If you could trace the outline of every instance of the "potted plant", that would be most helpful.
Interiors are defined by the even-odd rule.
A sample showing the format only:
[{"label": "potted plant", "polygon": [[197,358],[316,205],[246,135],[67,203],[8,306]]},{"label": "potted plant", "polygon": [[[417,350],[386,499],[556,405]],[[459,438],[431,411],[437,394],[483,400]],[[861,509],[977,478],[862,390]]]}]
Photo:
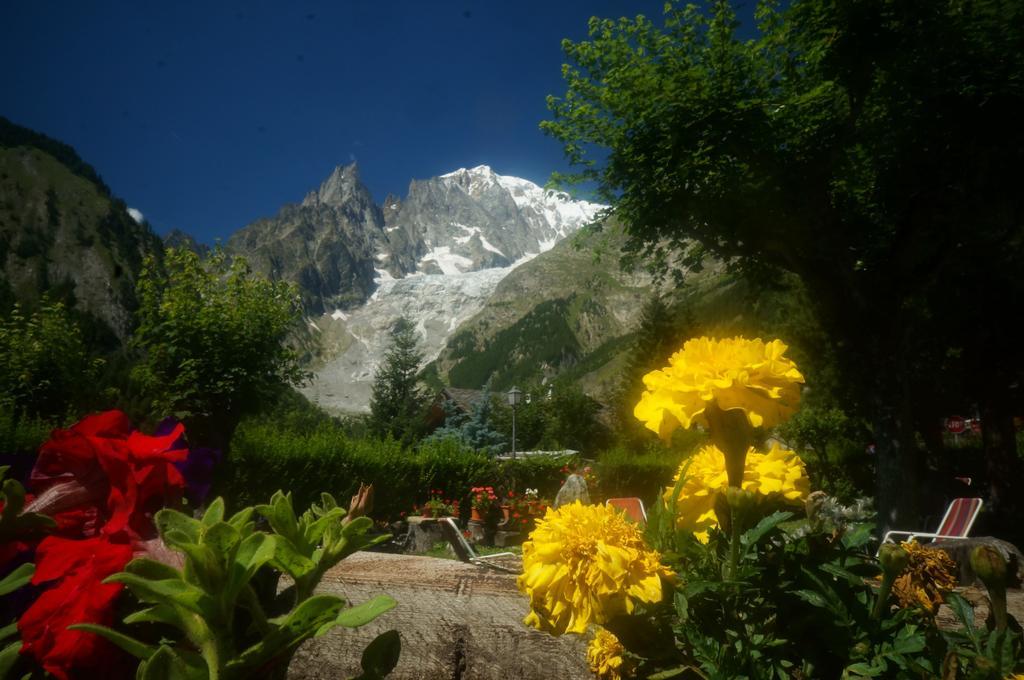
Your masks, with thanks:
[{"label": "potted plant", "polygon": [[450,500],[443,498],[443,491],[438,489],[432,489],[430,492],[430,497],[419,510],[422,517],[437,518],[449,516],[457,516],[459,504],[457,500]]},{"label": "potted plant", "polygon": [[492,486],[481,486],[471,488],[471,521],[486,522],[489,514],[498,499]]}]

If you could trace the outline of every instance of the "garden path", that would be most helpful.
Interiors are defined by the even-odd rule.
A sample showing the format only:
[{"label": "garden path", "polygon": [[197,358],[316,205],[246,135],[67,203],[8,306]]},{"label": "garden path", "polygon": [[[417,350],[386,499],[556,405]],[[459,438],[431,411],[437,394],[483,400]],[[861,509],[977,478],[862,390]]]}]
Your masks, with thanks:
[{"label": "garden path", "polygon": [[399,680],[469,680],[555,678],[566,680],[590,678],[585,662],[586,640],[573,634],[557,638],[526,627],[521,621],[528,611],[527,600],[516,588],[515,576],[451,560],[420,556],[362,552],[350,556],[326,574],[318,590],[360,603],[379,593],[388,593],[398,601],[397,607],[362,629],[336,629],[301,646],[291,666],[289,678],[304,680],[353,677],[359,674],[360,651],[378,634],[391,628],[399,630],[403,644],[400,662],[390,677]]}]

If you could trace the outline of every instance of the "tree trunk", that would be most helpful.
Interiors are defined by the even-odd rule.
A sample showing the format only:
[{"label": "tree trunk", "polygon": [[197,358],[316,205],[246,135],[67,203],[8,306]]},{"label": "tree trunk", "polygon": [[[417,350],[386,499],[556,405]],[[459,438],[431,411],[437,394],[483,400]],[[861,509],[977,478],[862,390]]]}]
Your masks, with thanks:
[{"label": "tree trunk", "polygon": [[914,529],[918,520],[918,490],[923,481],[919,462],[920,458],[915,441],[915,432],[908,401],[908,395],[904,393],[897,397],[886,398],[886,390],[882,389],[876,397],[874,406],[875,416],[874,428],[876,465],[876,507],[878,511],[878,536],[891,529]]}]

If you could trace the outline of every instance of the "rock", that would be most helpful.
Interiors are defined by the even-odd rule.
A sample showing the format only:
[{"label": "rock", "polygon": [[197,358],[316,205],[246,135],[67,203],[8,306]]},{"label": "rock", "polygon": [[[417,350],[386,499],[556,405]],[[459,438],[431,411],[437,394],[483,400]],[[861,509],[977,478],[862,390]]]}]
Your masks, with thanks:
[{"label": "rock", "polygon": [[496,532],[494,539],[494,545],[498,547],[509,547],[523,544],[524,537],[522,533],[518,531],[506,531],[500,530]]},{"label": "rock", "polygon": [[300,647],[289,669],[288,678],[305,680],[345,678],[359,676],[359,660],[363,649],[377,635],[389,629],[399,630],[402,646],[400,659],[389,680],[433,680],[451,678],[483,680],[514,678],[554,678],[572,680],[590,678],[585,658],[587,638],[575,635],[555,637],[529,628],[521,622],[528,611],[528,599],[516,590],[516,576],[460,562],[428,557],[358,552],[326,573],[317,592],[337,595],[356,605],[384,592],[397,599],[397,607],[366,626],[355,629],[336,628],[324,636],[309,641]]},{"label": "rock", "polygon": [[989,536],[959,539],[936,540],[929,546],[944,550],[957,564],[959,570],[958,583],[962,586],[970,586],[980,582],[973,573],[970,562],[970,555],[974,548],[980,545],[990,545],[1000,552],[1008,562],[1008,588],[1019,588],[1024,577],[1024,556],[1016,546],[1008,542]]},{"label": "rock", "polygon": [[409,553],[425,553],[432,549],[436,543],[447,542],[443,534],[439,521],[433,518],[415,517],[409,517],[407,539],[405,543],[405,550]]},{"label": "rock", "polygon": [[559,490],[554,501],[554,507],[558,508],[564,505],[570,504],[578,500],[585,505],[590,505],[590,498],[586,482],[582,476],[575,474],[571,474]]}]

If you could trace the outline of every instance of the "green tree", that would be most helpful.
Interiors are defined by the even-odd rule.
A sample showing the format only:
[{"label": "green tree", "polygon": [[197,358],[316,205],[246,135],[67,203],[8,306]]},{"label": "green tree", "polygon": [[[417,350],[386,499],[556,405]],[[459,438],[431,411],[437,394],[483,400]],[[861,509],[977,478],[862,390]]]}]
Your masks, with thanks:
[{"label": "green tree", "polygon": [[92,356],[83,338],[82,332],[62,303],[44,299],[39,309],[30,314],[16,302],[7,318],[0,318],[0,408],[11,413],[15,419],[25,415],[31,418],[64,417],[80,408],[89,398],[103,361]]},{"label": "green tree", "polygon": [[679,320],[661,296],[656,294],[644,304],[615,399],[617,426],[620,435],[627,437],[634,444],[650,440],[654,435],[633,417],[633,410],[645,388],[642,379],[648,372],[666,366],[669,358],[685,340],[695,334],[696,324],[689,309],[685,307]]},{"label": "green tree", "polygon": [[443,427],[436,430],[429,436],[428,440],[455,439],[473,450],[495,455],[505,451],[508,445],[506,438],[493,428],[492,417],[494,408],[490,379],[483,386],[481,397],[474,403],[470,413],[462,413],[452,400],[446,400],[443,405],[445,420]]},{"label": "green tree", "polygon": [[988,0],[966,3],[959,0],[796,0],[783,9],[768,1],[757,8],[758,33],[741,40],[730,3],[718,0],[708,9],[668,6],[661,27],[646,18],[591,21],[589,42],[563,43],[569,58],[566,96],[548,99],[555,118],[541,126],[560,140],[579,171],[568,181],[595,181],[630,233],[630,252],[664,257],[672,252],[698,262],[705,252],[762,278],[782,269],[797,276],[806,289],[818,321],[836,349],[837,371],[851,388],[853,407],[871,419],[878,453],[877,495],[883,526],[912,518],[921,468],[914,430],[928,431],[954,400],[977,399],[988,418],[991,494],[997,510],[1008,518],[1020,464],[1012,447],[1012,412],[1020,406],[1021,352],[1005,300],[1020,299],[1024,286],[1017,272],[1024,249],[1024,198],[1016,178],[1024,157],[1024,128],[1018,122],[1024,106],[1024,5]]},{"label": "green tree", "polygon": [[297,291],[293,284],[269,281],[253,274],[244,258],[229,260],[223,252],[217,250],[205,261],[188,249],[168,249],[162,263],[148,256],[137,283],[140,301],[139,324],[130,344],[143,354],[132,375],[151,399],[156,415],[174,414],[184,418],[194,439],[226,450],[240,417],[257,409],[262,401],[273,397],[282,385],[298,385],[307,377],[287,339],[302,315]]},{"label": "green tree", "polygon": [[[591,454],[607,446],[609,438],[608,428],[600,419],[601,405],[587,394],[577,385],[566,380],[562,380],[546,385],[526,385],[522,392],[530,394],[530,402],[521,404],[516,409],[516,450],[540,449],[545,450],[573,449]],[[512,409],[502,400],[494,411],[495,428],[511,441]]]},{"label": "green tree", "polygon": [[427,401],[426,391],[419,385],[418,373],[423,357],[416,331],[410,320],[401,316],[394,324],[391,331],[390,344],[383,361],[374,374],[370,406],[370,431],[379,436],[389,436],[408,444],[415,440],[423,431]]}]

